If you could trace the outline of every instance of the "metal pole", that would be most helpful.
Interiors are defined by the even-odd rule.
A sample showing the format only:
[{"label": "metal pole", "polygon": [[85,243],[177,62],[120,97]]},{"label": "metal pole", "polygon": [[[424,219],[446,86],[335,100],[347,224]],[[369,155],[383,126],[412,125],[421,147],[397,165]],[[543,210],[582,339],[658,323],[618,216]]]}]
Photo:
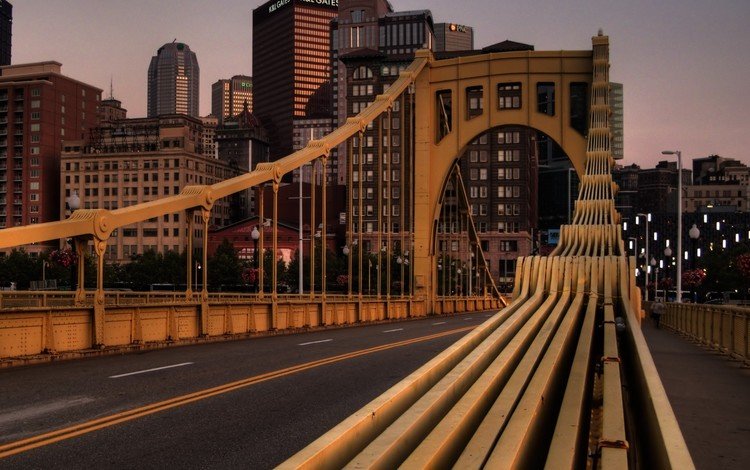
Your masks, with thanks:
[{"label": "metal pole", "polygon": [[678,209],[677,214],[678,218],[677,223],[677,251],[678,255],[677,260],[676,291],[677,296],[676,303],[682,303],[682,260],[683,256],[682,249],[682,174],[681,151],[676,151],[678,166]]},{"label": "metal pole", "polygon": [[298,257],[298,284],[299,282],[298,291],[299,295],[304,295],[303,278],[304,269],[303,254],[303,236],[304,238],[303,229],[303,173],[304,165],[299,168],[299,195],[298,208],[299,212]]},{"label": "metal pole", "polygon": [[649,242],[649,228],[648,230],[649,225],[648,214],[646,217],[646,229],[645,252],[645,262],[646,270],[644,292],[645,296],[645,300],[648,301],[648,283],[650,271]]}]

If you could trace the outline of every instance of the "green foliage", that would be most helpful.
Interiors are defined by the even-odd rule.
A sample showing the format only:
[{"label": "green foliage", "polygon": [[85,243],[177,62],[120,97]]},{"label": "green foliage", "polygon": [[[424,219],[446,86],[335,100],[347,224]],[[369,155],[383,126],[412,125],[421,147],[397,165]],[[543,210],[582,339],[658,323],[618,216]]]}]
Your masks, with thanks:
[{"label": "green foliage", "polygon": [[242,275],[243,267],[238,257],[238,253],[230,242],[225,238],[217,249],[214,255],[208,261],[208,276],[209,288],[213,290],[222,290],[227,289],[231,290],[242,284]]}]

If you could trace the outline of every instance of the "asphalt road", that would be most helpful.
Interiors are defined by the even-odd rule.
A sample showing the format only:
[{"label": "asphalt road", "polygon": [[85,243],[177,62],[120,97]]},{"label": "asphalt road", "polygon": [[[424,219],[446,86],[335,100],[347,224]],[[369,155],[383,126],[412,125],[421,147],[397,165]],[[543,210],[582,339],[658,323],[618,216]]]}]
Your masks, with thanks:
[{"label": "asphalt road", "polygon": [[[418,368],[491,315],[489,311],[449,317],[419,320],[201,345],[0,371],[0,468],[229,468],[269,468],[277,465]],[[34,443],[20,453],[2,457],[9,444],[24,440]],[[62,430],[58,436],[38,436]],[[75,426],[80,426],[81,434],[75,436]]]}]

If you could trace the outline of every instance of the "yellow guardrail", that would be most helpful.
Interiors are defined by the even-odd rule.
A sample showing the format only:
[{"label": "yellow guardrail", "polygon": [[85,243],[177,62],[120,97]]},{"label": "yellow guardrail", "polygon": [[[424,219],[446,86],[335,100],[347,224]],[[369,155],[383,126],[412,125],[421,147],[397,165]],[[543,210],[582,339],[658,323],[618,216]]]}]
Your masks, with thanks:
[{"label": "yellow guardrail", "polygon": [[703,344],[707,345],[746,362],[750,362],[750,307],[741,307],[724,305],[687,304],[669,303],[660,323]]},{"label": "yellow guardrail", "polygon": [[[190,301],[180,294],[162,293],[123,298],[119,293],[109,297],[102,321],[102,336],[107,347],[101,350],[107,352],[137,348],[159,348],[201,340],[207,340],[275,331],[338,326],[423,317],[431,313],[427,299],[410,297],[385,299],[339,295],[311,300],[309,296],[287,295],[272,299],[268,296],[212,295],[205,309],[203,300],[197,295]],[[18,306],[0,311],[0,366],[23,364],[30,360],[43,360],[62,354],[69,358],[91,353],[96,347],[92,333],[95,323],[93,296],[88,296],[89,304],[77,304],[71,292],[63,297],[21,297],[4,300],[19,302]],[[466,299],[437,301],[438,308],[446,314],[500,309],[499,299],[484,297],[473,297]],[[59,299],[68,303],[60,306],[34,304]]]}]

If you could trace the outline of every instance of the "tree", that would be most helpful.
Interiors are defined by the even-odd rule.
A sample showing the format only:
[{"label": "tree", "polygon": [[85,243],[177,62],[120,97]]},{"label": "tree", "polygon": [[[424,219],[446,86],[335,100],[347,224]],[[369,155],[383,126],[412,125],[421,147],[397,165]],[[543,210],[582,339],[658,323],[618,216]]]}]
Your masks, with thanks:
[{"label": "tree", "polygon": [[212,257],[208,259],[208,276],[209,284],[212,289],[219,290],[223,288],[227,288],[231,290],[242,284],[242,276],[243,268],[238,256],[237,252],[231,243],[226,239],[224,239]]}]

